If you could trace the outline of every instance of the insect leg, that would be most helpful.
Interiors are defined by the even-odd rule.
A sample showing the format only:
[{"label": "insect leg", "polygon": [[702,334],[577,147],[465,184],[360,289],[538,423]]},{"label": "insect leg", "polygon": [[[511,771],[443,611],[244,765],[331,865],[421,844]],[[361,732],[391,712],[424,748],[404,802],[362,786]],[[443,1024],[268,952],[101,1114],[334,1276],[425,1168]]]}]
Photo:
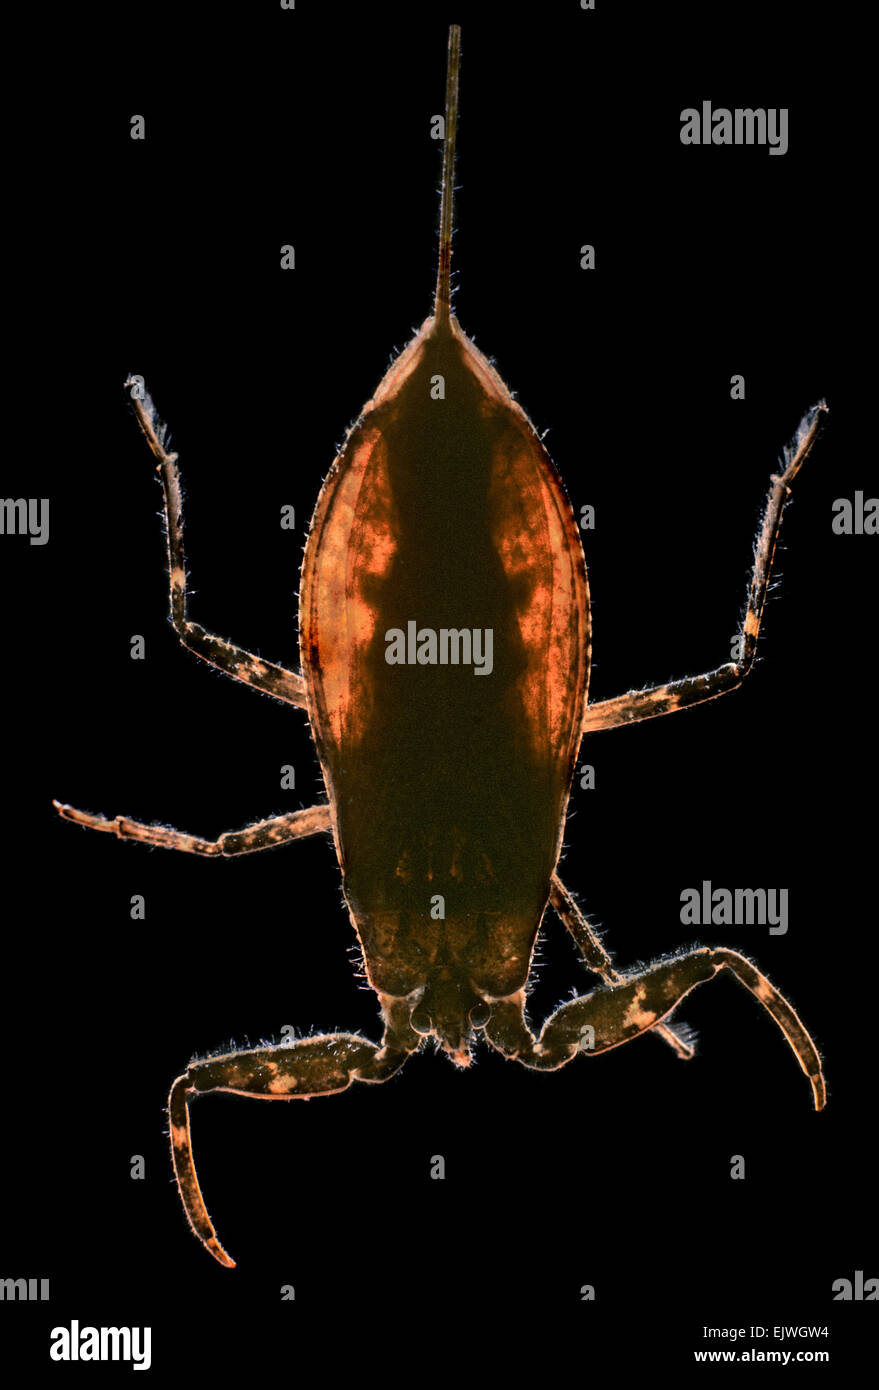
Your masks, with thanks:
[{"label": "insect leg", "polygon": [[215,1090],[270,1100],[301,1098],[342,1092],[354,1081],[382,1082],[394,1074],[423,1041],[408,1024],[408,1009],[396,1001],[389,1009],[385,1000],[387,1025],[382,1045],[377,1045],[357,1035],[336,1033],[302,1039],[288,1044],[237,1052],[191,1063],[186,1072],[174,1081],[169,1098],[169,1125],[174,1171],[187,1218],[196,1236],[220,1264],[230,1268],[236,1264],[221,1245],[204,1203],[195,1168],[191,1142],[189,1107],[195,1097]]},{"label": "insect leg", "polygon": [[776,543],[785,504],[790,494],[790,486],[818,436],[822,414],[828,409],[822,400],[806,413],[793,440],[784,450],[784,471],[772,477],[760,531],[757,538],[747,606],[741,633],[738,659],[705,674],[638,691],[587,706],[581,731],[589,733],[621,726],[693,706],[734,689],[741,684],[753,665]]},{"label": "insect leg", "polygon": [[263,849],[330,830],[331,826],[330,806],[320,804],[284,815],[257,822],[235,832],[226,832],[213,841],[204,840],[164,826],[143,824],[123,817],[108,819],[53,801],[53,805],[62,817],[89,828],[114,834],[119,838],[206,856],[233,856]]},{"label": "insect leg", "polygon": [[[611,958],[592,929],[591,925],[570,893],[555,874],[551,883],[550,901],[554,910],[570,933],[582,955],[584,963],[589,970],[599,975],[606,985],[622,984],[624,978],[615,968]],[[681,1059],[688,1060],[694,1056],[695,1049],[684,1026],[679,1024],[680,1034],[670,1023],[659,1023],[653,1031],[669,1044]]]},{"label": "insect leg", "polygon": [[157,415],[152,401],[139,378],[129,378],[125,385],[134,385],[133,404],[136,417],[158,464],[164,495],[169,571],[171,621],[183,645],[195,654],[218,669],[251,686],[280,700],[301,707],[306,707],[305,686],[302,676],[266,661],[204,630],[187,618],[187,599],[183,539],[182,503],[176,453],[168,453],[165,448],[166,428]]},{"label": "insect leg", "polygon": [[814,1042],[791,1005],[747,958],[732,950],[705,947],[653,965],[622,983],[566,1002],[549,1017],[536,1041],[524,1021],[521,997],[494,1002],[484,1035],[500,1051],[535,1070],[554,1070],[564,1065],[580,1052],[589,1057],[629,1042],[665,1019],[690,991],[726,967],[758,998],[781,1029],[811,1084],[816,1111],[824,1108],[826,1092],[820,1057]]}]

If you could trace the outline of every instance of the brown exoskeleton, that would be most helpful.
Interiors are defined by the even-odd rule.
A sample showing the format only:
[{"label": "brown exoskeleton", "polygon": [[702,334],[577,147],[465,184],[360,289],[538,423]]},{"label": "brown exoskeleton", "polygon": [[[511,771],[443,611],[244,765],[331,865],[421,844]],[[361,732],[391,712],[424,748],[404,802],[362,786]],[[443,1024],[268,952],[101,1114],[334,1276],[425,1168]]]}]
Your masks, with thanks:
[{"label": "brown exoskeleton", "polygon": [[[223,672],[307,711],[329,796],[324,803],[205,841],[169,829],[57,807],[66,818],[122,837],[205,855],[237,855],[331,831],[369,983],[378,995],[385,1024],[380,1045],[352,1033],[318,1036],[194,1061],[172,1087],[169,1105],[174,1167],[187,1215],[196,1234],[222,1265],[234,1264],[218,1240],[200,1192],[191,1149],[189,1106],[195,1096],[218,1090],[275,1100],[341,1092],[354,1081],[383,1081],[432,1035],[458,1066],[467,1065],[477,1031],[499,1052],[537,1070],[558,1069],[579,1053],[595,1055],[654,1030],[683,1058],[693,1050],[668,1019],[694,987],[726,968],[757,997],[782,1030],[812,1086],[817,1110],[826,1100],[817,1048],[792,1007],[746,957],[727,949],[703,947],[652,963],[638,974],[619,973],[556,873],[571,782],[581,736],[692,706],[737,687],[752,667],[778,529],[789,487],[816,440],[823,403],[807,413],[769,490],[737,661],[700,676],[589,705],[590,623],[587,578],[578,529],[561,481],[525,413],[449,311],[452,198],[460,34],[450,33],[439,265],[434,311],[386,375],[349,434],[323,486],[308,536],[300,592],[300,674],[277,667],[209,634],[188,619],[177,462],[140,380],[132,378],[135,412],[158,465],[165,493],[172,621],[184,645]],[[525,994],[535,941],[548,902],[568,927],[599,987],[558,1007],[535,1038],[524,1016]]]}]

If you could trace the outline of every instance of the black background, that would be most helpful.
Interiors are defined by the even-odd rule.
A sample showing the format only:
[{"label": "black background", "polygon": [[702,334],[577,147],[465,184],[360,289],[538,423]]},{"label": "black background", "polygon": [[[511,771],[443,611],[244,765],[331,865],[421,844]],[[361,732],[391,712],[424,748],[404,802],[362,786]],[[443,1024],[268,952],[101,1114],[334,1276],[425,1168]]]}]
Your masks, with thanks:
[{"label": "black background", "polygon": [[[51,497],[50,544],[3,538],[7,679],[6,1117],[3,1276],[51,1277],[52,1305],[4,1306],[3,1322],[28,1367],[48,1366],[48,1329],[69,1322],[153,1326],[154,1368],[296,1365],[317,1337],[324,1366],[340,1365],[350,1345],[326,1329],[365,1326],[385,1357],[408,1327],[479,1325],[479,1369],[551,1328],[588,1375],[598,1354],[678,1369],[703,1347],[702,1326],[830,1325],[830,1339],[761,1346],[830,1349],[834,1370],[858,1357],[869,1309],[831,1301],[834,1279],[876,1274],[869,1130],[875,1105],[871,1026],[873,703],[865,661],[874,621],[870,538],[831,534],[833,499],[876,491],[874,462],[853,421],[862,386],[851,336],[862,312],[858,117],[832,93],[858,40],[796,5],[647,7],[310,5],[168,16],[154,7],[75,31],[56,105],[23,104],[21,166],[34,172],[11,276],[25,280],[32,308],[17,344],[35,404],[14,413],[5,495]],[[589,739],[578,760],[596,767],[596,790],[573,789],[562,869],[623,969],[699,939],[751,954],[796,1006],[825,1054],[830,1103],[820,1116],[784,1039],[748,994],[724,978],[688,998],[680,1014],[701,1036],[697,1059],[683,1065],[655,1037],[551,1075],[531,1074],[482,1047],[466,1074],[426,1052],[389,1083],[302,1106],[213,1097],[193,1109],[195,1158],[212,1218],[239,1268],[220,1270],[188,1233],[172,1182],[163,1111],[169,1085],[193,1054],[309,1028],[379,1033],[376,1001],[351,970],[353,938],[329,839],[219,864],[118,842],[57,821],[50,798],[211,836],[324,795],[305,716],[218,675],[182,649],[168,624],[159,487],[122,386],[128,372],[143,374],[181,456],[194,621],[274,661],[295,666],[298,565],[317,490],[351,421],[432,305],[440,150],[428,130],[442,103],[448,23],[464,27],[454,267],[457,315],[546,436],[575,508],[596,506],[596,530],[584,536],[594,607],[593,699],[709,669],[730,658],[767,479],[805,409],[826,394],[832,413],[786,513],[757,669],[741,691],[689,713]],[[681,146],[680,111],[702,103],[790,108],[790,151]],[[680,925],[680,892],[701,884],[790,888],[790,932]],[[538,1022],[572,991],[591,988],[559,923],[547,916],[529,1011]],[[580,270],[581,244],[596,245],[597,270]],[[146,1181],[130,1181],[130,1155],[145,1155]],[[129,920],[133,893],[146,895],[146,921]],[[296,246],[296,271],[279,270],[279,248]],[[146,117],[146,142],[128,138],[133,113]],[[296,533],[280,530],[281,505],[296,507]],[[147,660],[128,659],[133,633],[145,636]],[[746,1181],[730,1181],[731,1155],[745,1156]],[[746,401],[730,400],[732,374],[745,375]],[[296,792],[278,787],[285,763],[296,766]],[[428,1177],[433,1154],[446,1157],[446,1181]]]}]

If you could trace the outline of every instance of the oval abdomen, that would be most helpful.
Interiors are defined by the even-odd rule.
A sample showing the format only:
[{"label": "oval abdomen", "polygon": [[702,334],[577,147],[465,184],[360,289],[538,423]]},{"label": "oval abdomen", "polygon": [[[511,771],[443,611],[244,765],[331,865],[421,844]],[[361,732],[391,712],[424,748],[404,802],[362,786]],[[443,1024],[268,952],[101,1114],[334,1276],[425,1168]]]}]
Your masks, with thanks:
[{"label": "oval abdomen", "polygon": [[[394,365],[353,428],[321,491],[307,544],[300,597],[300,639],[311,721],[330,798],[346,896],[365,949],[370,979],[389,993],[406,993],[418,984],[419,969],[444,949],[457,959],[465,949],[473,982],[496,994],[523,983],[556,860],[588,683],[588,591],[579,532],[559,479],[527,418],[454,319],[430,319]],[[432,917],[428,909],[439,894],[445,918]]]}]

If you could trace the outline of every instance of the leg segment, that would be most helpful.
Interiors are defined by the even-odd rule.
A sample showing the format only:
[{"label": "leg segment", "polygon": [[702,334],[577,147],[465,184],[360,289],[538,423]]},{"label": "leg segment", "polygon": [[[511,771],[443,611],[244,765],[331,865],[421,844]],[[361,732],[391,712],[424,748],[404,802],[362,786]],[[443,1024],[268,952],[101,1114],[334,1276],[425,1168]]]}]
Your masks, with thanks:
[{"label": "leg segment", "polygon": [[321,804],[252,824],[237,832],[227,832],[213,841],[204,840],[163,826],[147,825],[121,817],[109,819],[78,810],[53,800],[53,805],[62,817],[89,828],[114,834],[119,838],[206,856],[233,856],[256,851],[332,829],[329,805]]},{"label": "leg segment", "polygon": [[[612,959],[594,933],[587,919],[569,892],[561,882],[558,876],[554,874],[551,886],[550,901],[554,910],[571,934],[580,952],[587,968],[600,976],[604,983],[611,986],[623,983],[625,978],[614,967]],[[668,1023],[659,1023],[653,1031],[672,1047],[681,1059],[688,1060],[693,1057],[695,1050],[684,1025],[678,1025],[679,1031]]]},{"label": "leg segment", "polygon": [[192,1230],[219,1263],[231,1269],[236,1264],[222,1247],[209,1216],[199,1186],[192,1153],[189,1108],[195,1096],[216,1090],[265,1099],[290,1099],[332,1094],[345,1090],[354,1080],[380,1082],[392,1076],[423,1040],[408,1024],[408,1008],[403,1001],[385,1001],[386,1031],[381,1047],[357,1035],[333,1034],[308,1038],[289,1044],[232,1053],[193,1063],[173,1084],[169,1099],[169,1121],[173,1165],[181,1198]]},{"label": "leg segment", "polygon": [[166,428],[157,416],[151,399],[138,379],[130,378],[125,385],[132,385],[143,393],[143,399],[133,398],[134,411],[152,452],[157,460],[164,494],[169,567],[171,621],[183,645],[210,664],[239,680],[290,704],[306,707],[305,686],[302,676],[266,661],[204,631],[200,626],[189,621],[186,614],[187,599],[183,541],[182,505],[176,453],[168,453],[165,448]]},{"label": "leg segment", "polygon": [[[651,966],[621,983],[566,1002],[547,1020],[537,1041],[524,1021],[522,995],[493,1003],[491,1017],[484,1031],[491,1045],[535,1070],[557,1070],[582,1050],[587,1057],[620,1046],[650,1029],[669,1014],[692,989],[727,967],[761,1002],[781,1029],[811,1084],[816,1110],[822,1110],[827,1098],[820,1057],[813,1040],[790,1004],[748,959],[732,950],[705,947]],[[589,1048],[582,1048],[584,1029],[594,1029],[594,1041]]]},{"label": "leg segment", "polygon": [[592,733],[683,709],[713,698],[739,686],[752,668],[776,543],[785,504],[790,494],[790,486],[816,440],[826,405],[822,400],[803,417],[794,440],[784,450],[784,471],[772,477],[763,519],[755,548],[755,557],[741,639],[741,656],[737,662],[726,664],[706,674],[627,694],[585,707],[582,733]]}]

